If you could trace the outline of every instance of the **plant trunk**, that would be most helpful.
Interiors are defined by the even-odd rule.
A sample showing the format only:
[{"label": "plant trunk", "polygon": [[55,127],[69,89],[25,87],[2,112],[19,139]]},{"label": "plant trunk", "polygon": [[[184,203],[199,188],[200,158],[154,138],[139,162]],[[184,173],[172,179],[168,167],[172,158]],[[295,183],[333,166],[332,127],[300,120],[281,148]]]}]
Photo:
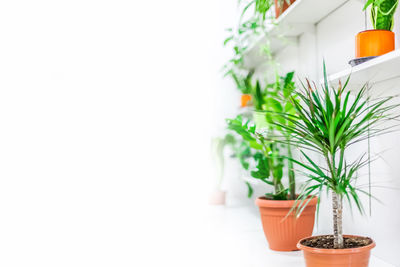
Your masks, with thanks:
[{"label": "plant trunk", "polygon": [[333,214],[333,218],[334,238],[334,248],[336,249],[340,249],[344,248],[343,236],[342,227],[342,201],[341,197],[336,194],[336,192],[332,191],[332,198]]},{"label": "plant trunk", "polygon": [[[289,184],[290,198],[291,200],[295,200],[296,198],[296,191],[295,174],[293,168],[293,162],[290,160],[288,160],[288,168]],[[290,145],[289,144],[287,148],[288,150],[288,156],[291,160],[292,156],[292,153]]]}]

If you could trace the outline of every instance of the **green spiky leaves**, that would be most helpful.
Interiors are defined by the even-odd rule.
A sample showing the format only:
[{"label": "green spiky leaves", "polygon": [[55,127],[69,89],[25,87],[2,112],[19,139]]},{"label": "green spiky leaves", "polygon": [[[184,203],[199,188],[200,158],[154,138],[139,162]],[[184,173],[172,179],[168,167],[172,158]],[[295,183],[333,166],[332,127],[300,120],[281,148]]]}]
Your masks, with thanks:
[{"label": "green spiky leaves", "polygon": [[[353,98],[346,89],[350,76],[343,86],[340,82],[337,88],[330,87],[324,63],[324,80],[322,88],[318,88],[315,84],[307,80],[302,85],[302,89],[296,94],[299,101],[291,97],[296,114],[284,113],[279,114],[291,123],[290,125],[276,123],[292,137],[289,141],[278,136],[274,137],[275,141],[299,147],[304,158],[304,163],[289,156],[291,161],[302,167],[309,178],[302,191],[300,198],[304,198],[311,194],[319,195],[322,190],[331,190],[335,192],[342,198],[354,202],[362,214],[363,210],[358,193],[366,193],[354,186],[357,176],[357,171],[370,162],[363,152],[357,160],[350,161],[346,160],[346,152],[349,146],[374,136],[386,133],[393,130],[386,126],[382,127],[383,123],[396,118],[391,112],[400,105],[390,105],[389,101],[394,97],[388,97],[376,99],[371,99],[367,93],[367,86],[363,86]],[[325,163],[321,164],[310,157],[309,151],[315,151],[323,157]]]}]

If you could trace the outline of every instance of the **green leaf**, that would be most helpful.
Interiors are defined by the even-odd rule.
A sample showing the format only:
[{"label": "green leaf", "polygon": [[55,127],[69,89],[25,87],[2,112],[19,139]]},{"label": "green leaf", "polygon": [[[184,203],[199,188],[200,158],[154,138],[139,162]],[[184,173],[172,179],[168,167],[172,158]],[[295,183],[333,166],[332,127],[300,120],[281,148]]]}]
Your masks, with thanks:
[{"label": "green leaf", "polygon": [[251,198],[253,194],[254,191],[250,183],[248,182],[246,182],[246,183],[248,190],[248,198]]},{"label": "green leaf", "polygon": [[223,45],[226,46],[232,39],[233,41],[234,36],[230,36],[224,40]]}]

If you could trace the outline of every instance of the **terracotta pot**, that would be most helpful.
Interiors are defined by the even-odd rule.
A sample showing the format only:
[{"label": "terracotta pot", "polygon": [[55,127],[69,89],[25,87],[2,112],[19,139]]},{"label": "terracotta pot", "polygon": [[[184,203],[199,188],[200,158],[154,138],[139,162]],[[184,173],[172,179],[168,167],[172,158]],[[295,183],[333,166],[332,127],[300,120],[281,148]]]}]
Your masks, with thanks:
[{"label": "terracotta pot", "polygon": [[[370,250],[376,246],[375,242],[363,247],[346,249],[324,249],[314,248],[302,245],[301,242],[304,240],[300,240],[297,246],[299,249],[303,250],[304,257],[306,262],[306,267],[364,267],[368,267],[370,255]],[[347,237],[355,237],[350,235],[344,235]]]},{"label": "terracotta pot", "polygon": [[297,0],[290,0],[290,5],[285,1],[287,0],[282,0],[283,2],[283,6],[279,6],[278,1],[279,0],[275,0],[275,17],[277,18],[285,11],[286,11],[287,8]]},{"label": "terracotta pot", "polygon": [[249,101],[250,102],[252,98],[250,94],[242,94],[241,97],[241,107],[245,107],[249,105]]},{"label": "terracotta pot", "polygon": [[259,206],[264,233],[269,244],[270,250],[283,251],[289,251],[298,250],[296,245],[300,239],[310,236],[313,230],[314,224],[316,206],[318,199],[314,196],[298,219],[293,212],[288,215],[288,214],[295,202],[295,200],[268,200],[264,198],[260,198],[256,199],[256,205]]},{"label": "terracotta pot", "polygon": [[375,56],[379,56],[385,54],[394,50],[395,48],[395,36],[394,32],[385,30],[369,30],[358,33],[356,37],[356,58],[365,57]]}]

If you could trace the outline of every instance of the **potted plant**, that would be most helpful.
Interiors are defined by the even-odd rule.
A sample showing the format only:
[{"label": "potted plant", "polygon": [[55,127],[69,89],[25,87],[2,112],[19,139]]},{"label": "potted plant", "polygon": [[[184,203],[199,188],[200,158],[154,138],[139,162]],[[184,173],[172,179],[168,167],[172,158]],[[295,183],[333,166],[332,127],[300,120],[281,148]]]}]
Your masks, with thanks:
[{"label": "potted plant", "polygon": [[242,93],[241,98],[241,108],[246,107],[251,105],[252,95],[251,97],[252,87],[251,80],[254,73],[254,70],[252,70],[248,71],[246,75],[242,75],[242,74],[232,70],[227,74],[231,76],[235,83],[237,87],[241,92]]},{"label": "potted plant", "polygon": [[[251,171],[251,176],[272,187],[273,192],[265,194],[265,195],[256,199],[256,203],[259,207],[261,215],[262,223],[264,232],[269,244],[270,249],[280,251],[288,251],[297,250],[296,244],[300,239],[310,235],[313,230],[317,200],[317,197],[310,197],[308,202],[302,206],[303,211],[300,215],[295,213],[292,208],[295,204],[296,200],[296,189],[295,176],[291,162],[285,160],[282,155],[285,149],[287,154],[291,155],[291,147],[274,142],[265,141],[265,136],[271,133],[274,129],[270,128],[265,130],[261,133],[256,131],[255,125],[250,125],[250,121],[244,122],[240,115],[234,119],[228,120],[228,128],[234,131],[241,136],[249,145],[253,149],[257,151],[253,156],[256,166],[255,170]],[[287,170],[288,182],[286,187],[283,178],[285,166]]]},{"label": "potted plant", "polygon": [[[375,245],[374,241],[367,237],[348,235],[343,235],[342,228],[342,217],[343,201],[347,201],[351,204],[355,204],[362,214],[363,210],[360,194],[369,194],[355,185],[358,170],[369,163],[369,158],[365,159],[364,154],[354,161],[349,161],[347,151],[351,145],[391,130],[387,127],[382,129],[382,123],[396,118],[388,113],[399,105],[388,105],[392,97],[381,98],[374,100],[367,95],[367,87],[363,86],[356,95],[353,101],[350,101],[350,92],[345,92],[350,76],[343,87],[340,83],[336,89],[331,87],[328,82],[324,63],[324,84],[321,92],[308,81],[297,95],[301,101],[292,100],[296,110],[296,114],[279,114],[292,122],[292,126],[278,124],[291,135],[290,143],[299,147],[306,162],[301,162],[291,157],[291,160],[308,171],[308,179],[300,195],[300,205],[311,194],[320,195],[324,189],[332,193],[333,235],[307,237],[299,241],[298,248],[303,250],[307,267],[323,266],[328,267],[367,267],[371,250]],[[318,164],[307,151],[317,152],[323,158],[324,164]],[[277,142],[287,143],[287,140],[276,138]]]},{"label": "potted plant", "polygon": [[368,0],[363,9],[364,11],[370,6],[371,19],[374,29],[372,30],[363,31],[357,34],[356,39],[356,58],[374,57],[382,55],[394,50],[395,48],[395,35],[392,31],[394,23],[394,14],[398,5],[398,0]]}]

